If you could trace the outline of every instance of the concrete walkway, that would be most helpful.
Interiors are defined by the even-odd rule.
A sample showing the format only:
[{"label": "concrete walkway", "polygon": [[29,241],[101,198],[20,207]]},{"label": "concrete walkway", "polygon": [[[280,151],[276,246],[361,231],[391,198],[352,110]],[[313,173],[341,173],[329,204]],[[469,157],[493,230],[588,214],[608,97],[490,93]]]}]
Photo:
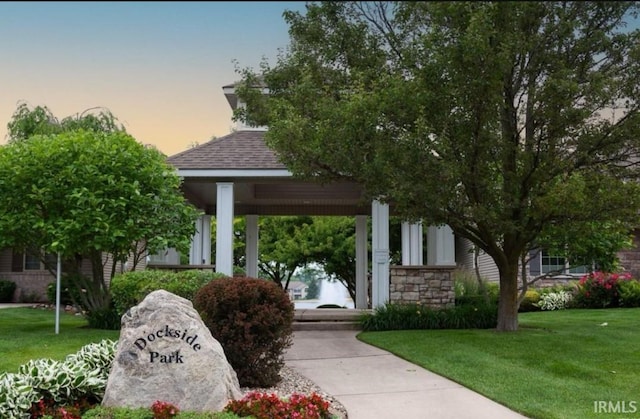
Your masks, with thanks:
[{"label": "concrete walkway", "polygon": [[37,305],[37,303],[0,303],[0,309],[5,308],[10,308],[27,307],[31,307],[35,305]]},{"label": "concrete walkway", "polygon": [[358,331],[338,330],[334,331],[294,331],[294,343],[285,354],[286,364],[311,380],[342,403],[347,410],[349,419],[386,419],[398,417],[412,419],[495,419],[526,418],[501,405],[462,386],[380,349],[359,341],[356,337]]}]

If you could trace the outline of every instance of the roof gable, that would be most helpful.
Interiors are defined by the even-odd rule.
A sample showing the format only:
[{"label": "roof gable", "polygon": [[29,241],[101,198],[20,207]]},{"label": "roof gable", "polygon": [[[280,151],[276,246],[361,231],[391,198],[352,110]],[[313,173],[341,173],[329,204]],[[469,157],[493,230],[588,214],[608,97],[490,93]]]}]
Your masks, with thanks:
[{"label": "roof gable", "polygon": [[280,162],[275,152],[266,146],[264,139],[265,131],[239,131],[214,139],[203,144],[169,157],[166,161],[178,169],[207,169],[211,170],[220,169],[286,169],[285,165]]}]

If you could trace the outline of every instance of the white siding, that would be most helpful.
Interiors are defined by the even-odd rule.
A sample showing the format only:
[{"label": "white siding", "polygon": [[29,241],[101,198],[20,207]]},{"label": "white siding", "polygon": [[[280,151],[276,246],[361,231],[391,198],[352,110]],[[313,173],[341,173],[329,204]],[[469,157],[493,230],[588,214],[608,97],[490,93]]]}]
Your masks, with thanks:
[{"label": "white siding", "polygon": [[[456,242],[456,263],[458,267],[466,269],[475,272],[474,259],[473,244],[468,240],[460,237]],[[489,281],[499,281],[499,273],[497,267],[490,256],[488,256],[485,252],[481,251],[478,257],[478,265],[481,277]]]},{"label": "white siding", "polygon": [[485,252],[481,251],[478,258],[478,263],[481,277],[489,281],[499,282],[499,272],[497,267],[492,258],[488,255]]},{"label": "white siding", "polygon": [[462,238],[456,237],[455,247],[456,261],[456,265],[460,268],[467,269],[465,270],[473,271],[474,267],[473,254],[472,249],[472,245],[469,240]]}]

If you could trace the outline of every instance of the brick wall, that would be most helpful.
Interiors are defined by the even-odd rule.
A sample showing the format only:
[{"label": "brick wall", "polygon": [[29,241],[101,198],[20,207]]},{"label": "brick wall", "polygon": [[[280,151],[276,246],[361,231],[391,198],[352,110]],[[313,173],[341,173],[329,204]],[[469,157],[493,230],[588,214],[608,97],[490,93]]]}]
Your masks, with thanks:
[{"label": "brick wall", "polygon": [[452,307],[455,305],[455,293],[452,273],[456,267],[454,266],[390,266],[390,303],[419,303],[423,305],[434,309]]},{"label": "brick wall", "polygon": [[2,273],[2,279],[10,280],[16,283],[16,290],[13,298],[13,302],[47,302],[48,300],[46,293],[47,286],[52,282],[55,282],[55,277],[45,271],[36,271],[36,272]]},{"label": "brick wall", "polygon": [[633,233],[634,238],[633,241],[633,248],[631,249],[620,251],[618,255],[620,259],[620,263],[624,270],[630,272],[635,279],[640,279],[640,230],[635,230]]}]

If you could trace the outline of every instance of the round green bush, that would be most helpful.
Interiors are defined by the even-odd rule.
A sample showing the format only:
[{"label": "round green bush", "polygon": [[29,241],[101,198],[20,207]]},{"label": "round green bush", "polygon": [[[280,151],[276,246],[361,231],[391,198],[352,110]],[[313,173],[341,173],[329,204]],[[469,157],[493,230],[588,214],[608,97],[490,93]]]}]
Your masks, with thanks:
[{"label": "round green bush", "polygon": [[618,283],[618,287],[620,306],[625,307],[640,307],[640,281],[636,280],[630,280],[628,281],[622,281]]},{"label": "round green bush", "polygon": [[279,371],[284,364],[283,353],[292,343],[292,325],[294,314],[294,306],[285,291],[273,282],[262,279],[243,277],[235,277],[210,282],[198,291],[193,301],[194,306],[213,335],[221,344],[229,362],[236,372],[241,387],[272,387],[280,381]]},{"label": "round green bush", "polygon": [[162,289],[187,299],[191,301],[200,288],[214,279],[225,278],[226,275],[210,271],[194,270],[188,270],[177,272],[165,270],[131,271],[116,275],[111,281],[110,289],[113,305],[121,317],[128,309],[138,304],[150,293],[156,290]]},{"label": "round green bush", "polygon": [[17,286],[13,281],[7,280],[0,280],[0,303],[5,303],[12,302],[13,296]]}]

